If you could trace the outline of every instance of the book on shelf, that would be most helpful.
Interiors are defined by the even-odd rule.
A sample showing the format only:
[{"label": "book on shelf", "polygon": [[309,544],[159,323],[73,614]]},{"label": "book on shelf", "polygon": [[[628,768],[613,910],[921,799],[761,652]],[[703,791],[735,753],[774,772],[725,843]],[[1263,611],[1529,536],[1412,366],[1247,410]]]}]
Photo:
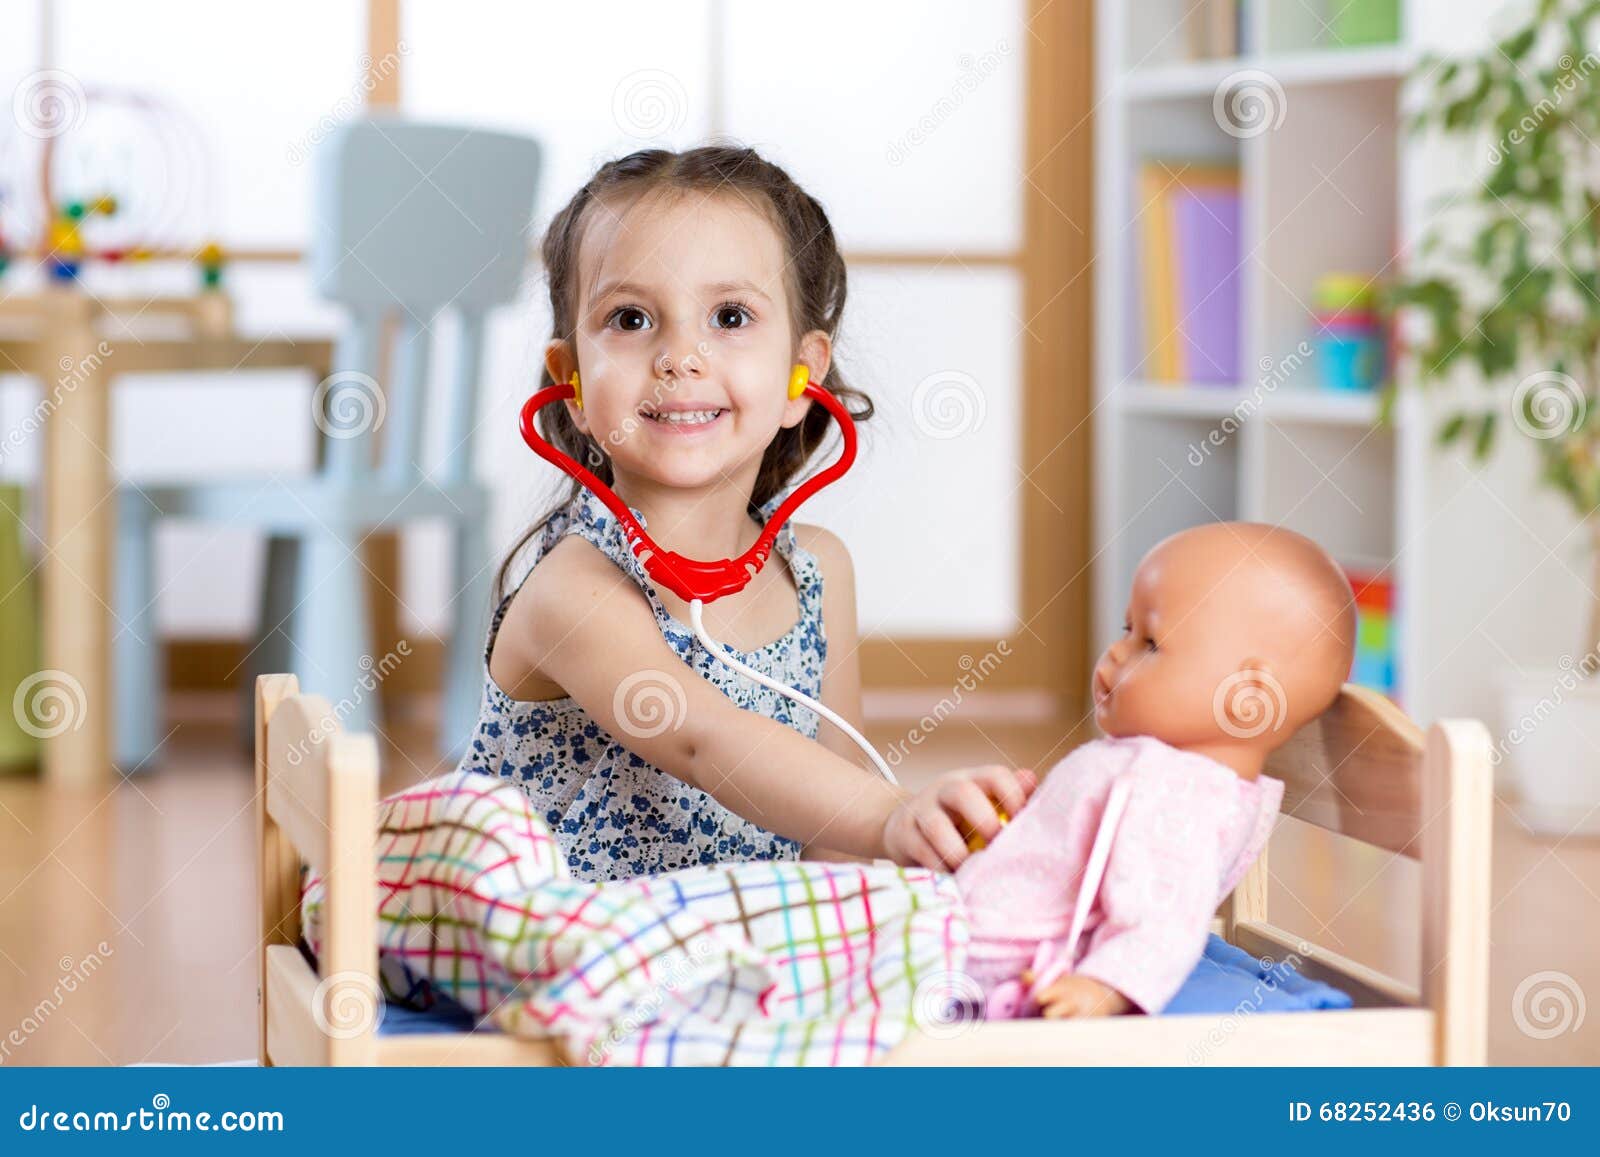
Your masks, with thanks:
[{"label": "book on shelf", "polygon": [[1240,265],[1242,250],[1242,218],[1238,168],[1214,163],[1151,160],[1141,167],[1138,180],[1142,340],[1139,354],[1149,380],[1171,383],[1234,384],[1240,379]]},{"label": "book on shelf", "polygon": [[1248,5],[1240,0],[1191,0],[1184,16],[1188,59],[1201,60],[1237,57],[1247,51]]}]

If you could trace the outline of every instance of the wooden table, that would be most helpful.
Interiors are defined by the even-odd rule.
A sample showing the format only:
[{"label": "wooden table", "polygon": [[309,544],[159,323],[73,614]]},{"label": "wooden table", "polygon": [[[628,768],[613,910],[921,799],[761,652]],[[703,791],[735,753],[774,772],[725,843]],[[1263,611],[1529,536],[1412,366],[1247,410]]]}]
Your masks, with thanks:
[{"label": "wooden table", "polygon": [[[97,784],[113,780],[111,640],[116,505],[110,447],[110,385],[119,375],[134,373],[289,368],[309,368],[321,379],[329,373],[333,346],[327,338],[239,337],[233,330],[230,300],[220,291],[187,297],[98,298],[68,286],[0,299],[0,372],[24,372],[43,383],[38,420],[43,441],[41,472],[44,556],[41,562],[41,670],[63,672],[78,715],[62,732],[43,741],[43,773],[50,784]],[[153,332],[151,323],[166,320],[168,333]]]}]

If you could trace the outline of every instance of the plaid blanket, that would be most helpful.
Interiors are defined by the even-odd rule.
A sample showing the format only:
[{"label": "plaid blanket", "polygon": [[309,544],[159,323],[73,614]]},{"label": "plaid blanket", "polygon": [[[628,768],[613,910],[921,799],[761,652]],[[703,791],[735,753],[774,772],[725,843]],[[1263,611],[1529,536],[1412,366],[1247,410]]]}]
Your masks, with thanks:
[{"label": "plaid blanket", "polygon": [[[930,1032],[957,1031],[977,1015],[981,993],[964,971],[968,933],[965,913],[951,876],[884,863],[756,862],[712,866],[630,881],[591,883],[572,880],[550,833],[516,784],[478,773],[457,771],[391,797],[381,804],[378,847],[380,983],[388,1000],[425,1009],[442,992],[508,1033],[557,1039],[571,1063],[598,1065],[858,1065],[882,1056],[916,1026]],[[310,875],[303,896],[304,926],[313,951],[320,954],[323,886],[319,876]]]}]

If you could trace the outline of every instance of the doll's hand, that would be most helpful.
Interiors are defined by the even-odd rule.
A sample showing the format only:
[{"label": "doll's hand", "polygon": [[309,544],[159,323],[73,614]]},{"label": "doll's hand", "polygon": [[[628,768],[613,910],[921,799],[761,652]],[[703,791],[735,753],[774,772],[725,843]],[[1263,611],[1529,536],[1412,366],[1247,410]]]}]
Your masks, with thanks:
[{"label": "doll's hand", "polygon": [[952,872],[971,854],[959,829],[974,830],[990,841],[998,834],[1002,823],[995,810],[996,803],[1014,818],[1038,784],[1033,771],[994,765],[947,772],[900,805],[891,814],[884,827],[885,855],[901,865],[915,865]]},{"label": "doll's hand", "polygon": [[[1131,1012],[1134,1007],[1130,1001],[1116,990],[1091,977],[1075,974],[1066,974],[1057,978],[1039,994],[1038,999],[1044,1018],[1066,1018],[1111,1016]],[[1022,976],[1023,984],[1031,986],[1033,979],[1031,971],[1025,971]]]}]

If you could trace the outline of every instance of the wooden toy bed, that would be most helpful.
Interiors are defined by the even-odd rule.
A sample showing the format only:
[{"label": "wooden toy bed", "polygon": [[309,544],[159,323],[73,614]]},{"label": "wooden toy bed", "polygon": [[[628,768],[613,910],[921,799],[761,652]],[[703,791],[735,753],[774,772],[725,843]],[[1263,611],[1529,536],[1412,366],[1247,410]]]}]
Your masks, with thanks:
[{"label": "wooden toy bed", "polygon": [[[1413,1065],[1484,1064],[1486,1050],[1491,827],[1491,770],[1488,732],[1476,721],[1445,721],[1423,734],[1390,700],[1350,685],[1335,704],[1274,756],[1268,771],[1286,782],[1283,812],[1331,831],[1422,861],[1420,991],[1271,925],[1267,911],[1268,853],[1264,853],[1220,909],[1215,930],[1257,957],[1294,958],[1299,971],[1350,993],[1354,1008],[1304,1012],[1120,1017],[1078,1021],[983,1022],[953,1037],[914,1034],[886,1057],[887,1063],[917,1065],[1186,1065],[1200,1041],[1218,1041],[1211,1063],[1274,1065]],[[301,858],[322,868],[327,884],[324,974],[375,974],[377,749],[373,736],[341,733],[327,700],[300,693],[293,675],[261,676],[256,692],[256,759],[260,877],[260,1061],[272,1065],[561,1065],[555,1046],[488,1030],[404,1035],[324,1033],[312,1012],[318,976],[298,949]]]}]

